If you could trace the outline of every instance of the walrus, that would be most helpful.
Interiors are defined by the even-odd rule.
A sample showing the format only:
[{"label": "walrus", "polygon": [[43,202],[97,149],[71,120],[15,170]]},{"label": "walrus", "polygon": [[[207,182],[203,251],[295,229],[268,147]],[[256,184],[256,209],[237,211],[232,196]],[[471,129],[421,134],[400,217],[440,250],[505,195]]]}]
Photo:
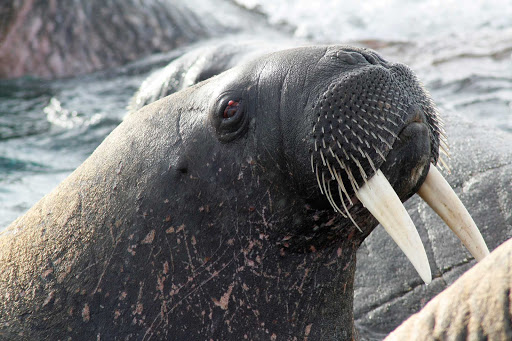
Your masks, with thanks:
[{"label": "walrus", "polygon": [[419,312],[413,315],[386,337],[385,341],[403,340],[510,340],[512,336],[511,301],[512,274],[511,270],[512,250],[512,238],[494,250],[489,257],[466,272],[453,284],[433,299]]},{"label": "walrus", "polygon": [[352,309],[355,252],[380,221],[414,265],[426,283],[432,279],[423,245],[402,203],[417,192],[446,220],[477,259],[482,259],[489,251],[470,217],[435,167],[445,147],[441,120],[427,92],[406,65],[386,61],[373,51],[343,46],[318,46],[285,50],[260,57],[148,105],[126,118],[77,170],[2,233],[0,240],[1,336],[10,339],[57,339],[137,340],[164,339],[268,339],[348,340],[354,337]]}]

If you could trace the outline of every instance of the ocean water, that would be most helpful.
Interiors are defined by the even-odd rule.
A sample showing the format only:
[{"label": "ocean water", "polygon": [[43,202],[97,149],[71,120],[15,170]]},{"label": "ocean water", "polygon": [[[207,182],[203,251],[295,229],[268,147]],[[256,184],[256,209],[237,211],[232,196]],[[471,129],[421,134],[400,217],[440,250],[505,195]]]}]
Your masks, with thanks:
[{"label": "ocean water", "polygon": [[114,73],[99,73],[94,75],[56,81],[44,81],[28,78],[0,81],[0,230],[26,211],[38,200],[52,189],[86,159],[105,137],[110,132],[120,123],[126,111],[127,102],[142,80],[143,76],[131,76],[118,71]]},{"label": "ocean water", "polygon": [[[245,8],[265,14],[270,25],[297,39],[321,43],[348,43],[374,48],[388,59],[404,62],[411,66],[429,89],[441,112],[456,111],[467,117],[512,133],[512,2],[508,0],[475,1],[467,2],[440,0],[370,0],[361,5],[358,1],[254,0],[232,0]],[[130,98],[148,74],[183,52],[179,50],[171,53],[154,56],[130,65],[85,76],[54,81],[46,81],[30,78],[11,80],[0,80],[0,230],[28,209],[82,163],[111,130],[121,122]],[[207,2],[212,9],[222,0],[212,0]]]}]

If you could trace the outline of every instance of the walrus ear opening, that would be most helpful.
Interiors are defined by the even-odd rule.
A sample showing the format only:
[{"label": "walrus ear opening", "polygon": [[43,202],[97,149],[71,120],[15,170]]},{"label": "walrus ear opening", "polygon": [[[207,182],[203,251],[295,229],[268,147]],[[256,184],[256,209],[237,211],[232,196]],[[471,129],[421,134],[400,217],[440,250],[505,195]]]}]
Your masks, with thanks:
[{"label": "walrus ear opening", "polygon": [[211,110],[210,117],[212,124],[215,129],[218,138],[221,142],[226,143],[233,141],[246,133],[249,121],[246,111],[247,105],[245,99],[239,94],[231,94],[223,94],[213,107]]}]

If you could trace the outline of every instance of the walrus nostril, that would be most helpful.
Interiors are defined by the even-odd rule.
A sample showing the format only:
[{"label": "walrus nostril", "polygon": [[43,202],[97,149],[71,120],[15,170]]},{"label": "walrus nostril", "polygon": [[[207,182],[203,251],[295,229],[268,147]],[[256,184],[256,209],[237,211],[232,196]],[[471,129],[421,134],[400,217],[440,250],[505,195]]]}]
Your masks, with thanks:
[{"label": "walrus nostril", "polygon": [[331,55],[331,59],[336,59],[345,63],[346,64],[356,65],[357,64],[366,64],[386,66],[389,64],[384,59],[374,52],[369,50],[356,48],[349,48],[336,51],[335,54]]},{"label": "walrus nostril", "polygon": [[367,61],[361,53],[349,51],[338,51],[336,54],[336,58],[341,61],[348,64],[354,65],[360,63],[366,63]]},{"label": "walrus nostril", "polygon": [[407,109],[408,116],[404,119],[405,123],[408,124],[413,122],[422,123],[428,124],[428,121],[422,109],[417,103],[412,103]]},{"label": "walrus nostril", "polygon": [[427,142],[429,141],[428,136],[428,128],[425,123],[416,121],[413,121],[403,128],[398,137],[399,137],[402,142],[406,142],[412,139],[420,137],[424,137]]},{"label": "walrus nostril", "polygon": [[377,59],[376,57],[371,54],[367,53],[362,53],[362,55],[368,63],[372,64],[373,65],[379,65],[380,63]]}]

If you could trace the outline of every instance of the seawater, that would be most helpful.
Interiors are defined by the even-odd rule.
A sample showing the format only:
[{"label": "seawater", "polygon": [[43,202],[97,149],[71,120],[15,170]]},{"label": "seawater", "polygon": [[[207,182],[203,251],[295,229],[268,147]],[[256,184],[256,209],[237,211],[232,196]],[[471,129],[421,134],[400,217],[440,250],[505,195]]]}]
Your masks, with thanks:
[{"label": "seawater", "polygon": [[[336,1],[284,0],[279,2],[267,0],[236,0],[240,5],[266,14],[270,24],[283,28],[296,38],[321,43],[347,43],[372,47],[390,60],[404,62],[411,66],[430,91],[441,112],[456,111],[466,117],[511,133],[512,139],[512,19],[512,2],[505,0],[464,2],[444,0],[407,1],[403,0],[373,0],[362,3],[354,1]],[[178,50],[167,54],[157,55],[121,68],[63,80],[46,81],[30,78],[0,81],[0,231],[51,190],[85,160],[107,135],[122,121],[129,100],[140,84],[149,73],[182,53]]]},{"label": "seawater", "polygon": [[126,112],[126,104],[144,78],[146,74],[127,74],[124,69],[109,72],[55,81],[44,81],[28,78],[0,81],[0,230],[31,207],[36,201],[46,194],[83,162],[101,142],[121,121]]}]

